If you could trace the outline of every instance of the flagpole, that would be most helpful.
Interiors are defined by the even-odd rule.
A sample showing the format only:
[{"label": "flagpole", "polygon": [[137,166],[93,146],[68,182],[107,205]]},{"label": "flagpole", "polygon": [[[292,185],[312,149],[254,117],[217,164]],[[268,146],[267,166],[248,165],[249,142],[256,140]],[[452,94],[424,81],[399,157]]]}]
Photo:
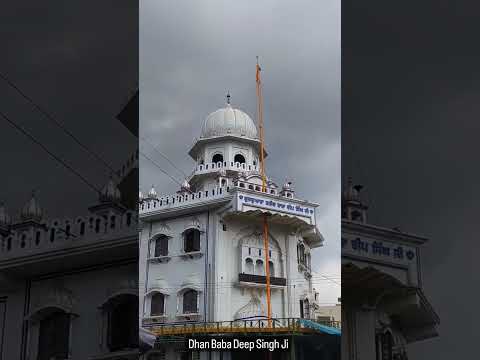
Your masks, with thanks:
[{"label": "flagpole", "polygon": [[[262,192],[266,193],[265,155],[265,147],[263,115],[263,103],[260,74],[261,68],[260,68],[257,55],[256,72],[256,80],[257,102],[257,117],[259,126],[260,138],[260,163],[262,183]],[[271,300],[270,277],[269,254],[268,227],[267,214],[263,213],[263,237],[265,257],[266,292],[267,310],[268,327],[272,327],[271,314]]]}]

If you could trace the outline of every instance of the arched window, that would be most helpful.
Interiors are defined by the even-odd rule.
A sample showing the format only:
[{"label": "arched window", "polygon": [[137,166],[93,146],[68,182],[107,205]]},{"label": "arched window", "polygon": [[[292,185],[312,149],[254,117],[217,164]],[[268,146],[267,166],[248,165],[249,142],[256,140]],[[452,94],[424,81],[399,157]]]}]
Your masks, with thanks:
[{"label": "arched window", "polygon": [[304,318],[306,319],[310,319],[310,306],[308,298],[303,301],[304,311]]},{"label": "arched window", "polygon": [[270,277],[275,277],[275,270],[274,265],[272,261],[269,261],[269,271]]},{"label": "arched window", "polygon": [[107,319],[108,323],[107,332],[107,345],[110,351],[116,351],[124,349],[129,349],[138,348],[138,299],[135,295],[127,294],[123,294],[115,297],[109,301],[107,311]]},{"label": "arched window", "polygon": [[70,315],[64,312],[59,310],[47,316],[40,321],[39,332],[38,354],[37,359],[39,360],[66,359],[69,357],[69,344],[70,322]]},{"label": "arched window", "polygon": [[154,256],[156,257],[163,256],[167,256],[168,254],[168,237],[165,235],[159,235],[155,240],[155,245]]},{"label": "arched window", "polygon": [[237,162],[241,164],[245,163],[246,161],[245,162],[245,158],[244,156],[240,154],[236,154],[234,157],[234,162],[237,163]]},{"label": "arched window", "polygon": [[306,262],[305,253],[305,249],[304,245],[300,243],[300,244],[297,245],[297,257],[299,264],[307,265],[304,263]]},{"label": "arched window", "polygon": [[200,231],[197,229],[187,229],[184,233],[184,252],[187,253],[191,252],[200,251]]},{"label": "arched window", "polygon": [[198,311],[198,302],[197,304],[198,298],[198,293],[194,290],[187,290],[183,295],[183,313],[186,314],[193,313],[197,313]]},{"label": "arched window", "polygon": [[254,267],[253,260],[249,258],[248,257],[245,261],[245,273],[248,274],[254,274]]},{"label": "arched window", "polygon": [[212,163],[216,163],[215,164],[219,162],[223,162],[223,155],[221,154],[215,154],[212,158]]},{"label": "arched window", "polygon": [[161,293],[154,293],[151,298],[151,313],[150,311],[151,316],[157,316],[164,315],[165,311],[165,295]]},{"label": "arched window", "polygon": [[262,260],[257,260],[256,263],[255,270],[255,274],[257,275],[264,276],[265,274],[264,264]]}]

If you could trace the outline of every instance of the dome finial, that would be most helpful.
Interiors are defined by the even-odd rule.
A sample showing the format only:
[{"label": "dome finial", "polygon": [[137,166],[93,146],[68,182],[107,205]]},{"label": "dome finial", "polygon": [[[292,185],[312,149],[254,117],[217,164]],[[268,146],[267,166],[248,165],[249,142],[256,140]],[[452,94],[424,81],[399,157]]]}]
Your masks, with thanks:
[{"label": "dome finial", "polygon": [[227,91],[226,100],[227,98],[227,105],[230,105],[230,102],[231,96],[229,91]]}]

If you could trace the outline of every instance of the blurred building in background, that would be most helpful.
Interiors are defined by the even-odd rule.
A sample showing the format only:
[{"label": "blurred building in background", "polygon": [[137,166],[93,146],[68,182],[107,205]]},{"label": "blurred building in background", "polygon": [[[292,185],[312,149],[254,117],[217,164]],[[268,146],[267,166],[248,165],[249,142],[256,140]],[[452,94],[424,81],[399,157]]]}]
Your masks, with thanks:
[{"label": "blurred building in background", "polygon": [[[70,219],[51,219],[46,217],[40,200],[33,192],[24,205],[20,214],[11,214],[4,205],[0,205],[0,359],[42,360],[61,359],[138,359],[138,242],[136,197],[138,185],[138,153],[129,155],[122,168],[109,179],[105,179],[105,184],[98,196],[98,201],[93,204],[85,204],[85,213]],[[128,103],[118,117],[129,129],[138,124],[138,92]]]},{"label": "blurred building in background", "polygon": [[315,318],[317,321],[322,323],[335,322],[341,323],[341,305],[340,298],[337,300],[339,300],[337,304],[331,305],[321,305],[315,310],[314,314]]},{"label": "blurred building in background", "polygon": [[342,344],[342,359],[347,360],[366,359],[389,360],[404,360],[408,358],[407,351],[407,344],[438,336],[437,329],[440,320],[423,292],[421,273],[421,247],[428,239],[403,232],[398,229],[390,229],[372,225],[367,222],[367,207],[360,198],[361,186],[355,186],[350,179],[342,196],[342,319],[343,323]]}]

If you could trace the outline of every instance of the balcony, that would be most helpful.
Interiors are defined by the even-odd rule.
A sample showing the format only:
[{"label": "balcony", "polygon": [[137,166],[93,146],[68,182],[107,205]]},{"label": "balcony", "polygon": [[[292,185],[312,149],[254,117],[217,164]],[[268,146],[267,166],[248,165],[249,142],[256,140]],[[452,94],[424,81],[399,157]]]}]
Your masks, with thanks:
[{"label": "balcony", "polygon": [[[256,284],[265,285],[266,283],[266,276],[241,273],[239,275],[239,282],[242,283],[252,283]],[[286,278],[270,277],[270,285],[275,286],[286,286]]]}]

